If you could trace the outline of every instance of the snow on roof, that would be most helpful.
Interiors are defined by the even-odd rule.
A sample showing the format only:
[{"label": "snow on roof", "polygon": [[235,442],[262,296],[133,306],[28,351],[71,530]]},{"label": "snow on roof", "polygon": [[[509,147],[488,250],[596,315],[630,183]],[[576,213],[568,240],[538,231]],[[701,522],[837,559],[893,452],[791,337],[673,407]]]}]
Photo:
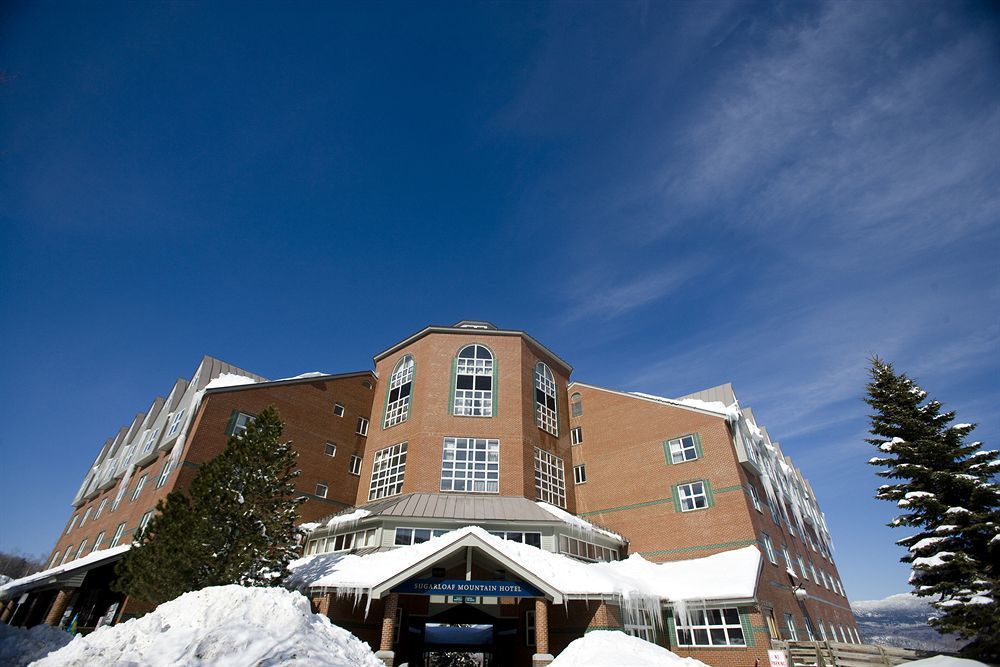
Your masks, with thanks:
[{"label": "snow on roof", "polygon": [[414,566],[467,535],[472,534],[567,596],[618,595],[625,597],[656,597],[667,600],[742,599],[753,597],[761,558],[759,550],[752,546],[695,559],[654,564],[636,553],[623,561],[600,563],[585,563],[572,558],[494,536],[477,526],[466,526],[420,544],[364,555],[325,554],[305,557],[290,564],[292,572],[287,584],[294,587],[338,588],[359,591],[370,590],[392,577]]},{"label": "snow on roof", "polygon": [[219,667],[243,667],[247,665],[288,665],[344,667],[385,667],[367,645],[349,632],[331,623],[327,616],[312,613],[309,601],[300,594],[280,588],[253,588],[230,585],[207,588],[182,595],[142,617],[114,626],[100,628],[85,637],[77,637],[68,645],[34,664],[40,667],[83,667],[118,664],[147,665],[197,665]]},{"label": "snow on roof", "polygon": [[324,377],[331,374],[317,371],[313,371],[304,373],[294,376],[286,378],[280,378],[275,381],[282,381],[302,379],[310,378],[315,377]]},{"label": "snow on roof", "polygon": [[564,522],[573,526],[604,535],[620,541],[624,543],[625,539],[620,535],[604,529],[600,528],[589,522],[560,508],[541,501],[536,501],[536,504],[542,509]]},{"label": "snow on roof", "polygon": [[628,635],[623,632],[598,630],[589,632],[582,637],[573,641],[550,663],[550,667],[620,667],[624,665],[631,667],[709,667],[704,663],[692,657],[683,658],[656,644]]},{"label": "snow on roof", "polygon": [[243,385],[254,384],[258,381],[247,376],[231,373],[223,373],[211,380],[205,387],[205,390],[226,387],[241,386]]},{"label": "snow on roof", "polygon": [[6,596],[8,592],[34,582],[79,568],[110,557],[123,553],[131,548],[131,544],[125,544],[113,548],[94,551],[84,557],[17,579],[10,580],[0,587],[0,598]]},{"label": "snow on roof", "polygon": [[358,508],[351,512],[344,514],[338,514],[327,521],[323,526],[330,528],[343,524],[354,523],[372,514],[367,510]]},{"label": "snow on roof", "polygon": [[717,414],[733,421],[739,418],[740,412],[738,405],[734,403],[728,406],[720,401],[705,401],[698,399],[687,398],[681,399],[673,399],[640,392],[628,392],[628,394],[642,398],[676,406],[692,408]]}]

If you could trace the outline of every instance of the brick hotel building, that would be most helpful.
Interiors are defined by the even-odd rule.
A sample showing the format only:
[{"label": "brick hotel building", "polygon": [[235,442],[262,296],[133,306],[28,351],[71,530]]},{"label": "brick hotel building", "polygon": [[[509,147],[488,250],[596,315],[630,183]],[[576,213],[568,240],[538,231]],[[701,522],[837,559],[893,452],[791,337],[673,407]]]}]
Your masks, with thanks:
[{"label": "brick hotel building", "polygon": [[[199,465],[215,456],[264,406],[276,405],[300,459],[301,519],[310,531],[302,547],[314,566],[352,552],[382,573],[361,587],[336,575],[314,581],[292,574],[317,609],[371,644],[387,664],[422,664],[436,649],[478,652],[489,665],[544,664],[575,638],[592,629],[622,629],[713,665],[754,665],[775,639],[861,641],[833,557],[832,540],[811,486],[726,384],[673,400],[571,381],[572,367],[524,331],[502,330],[487,322],[464,321],[449,327],[427,327],[375,356],[375,370],[331,375],[314,373],[273,382],[206,356],[190,380],[182,380],[105,442],[74,499],[74,509],[48,560],[47,570],[0,587],[2,619],[15,625],[57,624],[76,614],[83,628],[134,617],[148,607],[110,592],[114,564],[169,490],[187,488]],[[616,592],[558,581],[539,566],[538,552],[570,573],[590,562],[630,568],[637,553],[664,571],[706,572],[703,591],[682,601],[656,596],[654,606],[633,604]],[[738,557],[749,585],[737,592],[719,585],[708,564]],[[481,594],[454,596],[428,585],[464,581],[481,586]],[[471,624],[479,628],[475,636],[454,629]]]}]

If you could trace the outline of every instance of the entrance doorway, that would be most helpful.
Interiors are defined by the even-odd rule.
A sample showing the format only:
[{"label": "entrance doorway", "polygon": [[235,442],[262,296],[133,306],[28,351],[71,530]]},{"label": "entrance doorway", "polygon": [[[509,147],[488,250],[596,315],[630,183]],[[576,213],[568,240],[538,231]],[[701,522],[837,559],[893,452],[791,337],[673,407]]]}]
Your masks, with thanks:
[{"label": "entrance doorway", "polygon": [[493,624],[460,624],[426,623],[424,629],[424,666],[429,667],[489,667],[493,664],[494,628]]}]

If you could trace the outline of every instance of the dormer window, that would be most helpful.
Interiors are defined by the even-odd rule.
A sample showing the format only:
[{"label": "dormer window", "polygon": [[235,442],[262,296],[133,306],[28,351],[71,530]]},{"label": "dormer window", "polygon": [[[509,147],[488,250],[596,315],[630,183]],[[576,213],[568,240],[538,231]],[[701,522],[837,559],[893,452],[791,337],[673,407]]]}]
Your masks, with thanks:
[{"label": "dormer window", "polygon": [[405,421],[408,417],[414,372],[414,358],[410,355],[405,355],[397,364],[390,378],[383,428],[388,428]]},{"label": "dormer window", "polygon": [[538,427],[558,437],[558,426],[556,392],[556,386],[553,374],[549,367],[542,362],[537,362],[534,372],[535,386],[535,407],[536,423]]},{"label": "dormer window", "polygon": [[489,349],[480,344],[470,344],[460,350],[455,362],[455,387],[453,403],[453,414],[457,416],[484,416],[489,417],[493,415],[494,358]]}]

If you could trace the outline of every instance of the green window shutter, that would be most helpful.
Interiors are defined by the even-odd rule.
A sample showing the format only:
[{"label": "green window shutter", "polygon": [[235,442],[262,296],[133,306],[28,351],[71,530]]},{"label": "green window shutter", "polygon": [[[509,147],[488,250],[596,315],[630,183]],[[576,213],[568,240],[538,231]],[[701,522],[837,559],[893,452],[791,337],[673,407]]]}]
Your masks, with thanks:
[{"label": "green window shutter", "polygon": [[678,487],[679,486],[675,485],[671,487],[672,495],[673,502],[675,511],[680,512],[682,510],[679,493]]},{"label": "green window shutter", "polygon": [[[383,410],[379,418],[380,426],[383,430],[385,427],[385,418],[387,413],[388,399],[391,389],[391,385],[392,373],[390,373],[389,380],[386,384],[386,388],[384,396],[383,406]],[[371,428],[371,424],[369,422],[369,428]],[[412,390],[411,395],[412,397]]]},{"label": "green window shutter", "polygon": [[703,480],[703,483],[706,495],[707,503],[708,507],[714,507],[715,503],[714,493],[713,493],[710,482],[707,480]]},{"label": "green window shutter", "polygon": [[410,382],[411,386],[409,400],[405,415],[402,420],[403,422],[408,421],[409,417],[413,408],[415,394],[416,364],[415,357],[413,360],[413,371]]},{"label": "green window shutter", "polygon": [[700,434],[696,433],[693,435],[695,447],[697,458],[701,459],[704,455],[702,445]]},{"label": "green window shutter", "polygon": [[456,388],[457,360],[457,356],[452,358],[451,367],[449,399],[446,409],[448,415],[454,415],[454,407]]},{"label": "green window shutter", "polygon": [[231,414],[229,421],[226,428],[226,434],[229,436],[233,436],[237,417],[239,413],[236,409]]},{"label": "green window shutter", "polygon": [[663,442],[664,454],[666,462],[669,466],[673,464],[672,459],[671,452],[670,454],[669,440]]},{"label": "green window shutter", "polygon": [[677,637],[675,620],[673,608],[669,608],[666,613],[667,619],[667,640],[668,646],[675,647],[679,645],[679,641]]},{"label": "green window shutter", "polygon": [[746,646],[751,647],[755,646],[753,627],[750,621],[750,612],[749,608],[742,607],[744,608],[738,608],[741,624],[743,630]]}]

